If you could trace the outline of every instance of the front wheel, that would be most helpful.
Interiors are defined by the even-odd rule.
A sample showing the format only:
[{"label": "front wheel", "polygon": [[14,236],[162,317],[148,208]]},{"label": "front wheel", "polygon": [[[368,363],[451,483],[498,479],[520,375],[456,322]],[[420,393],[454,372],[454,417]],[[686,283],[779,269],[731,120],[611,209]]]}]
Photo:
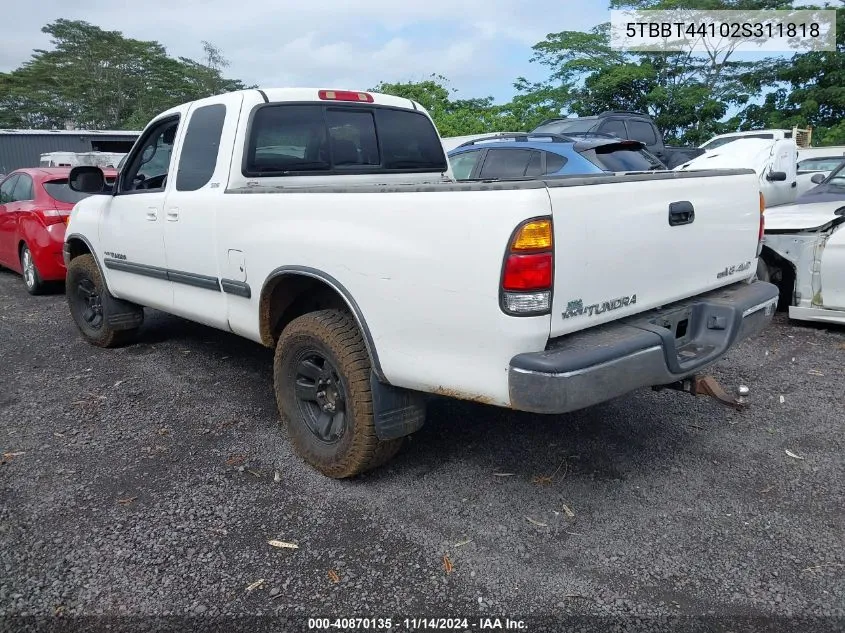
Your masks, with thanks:
[{"label": "front wheel", "polygon": [[97,265],[92,255],[86,254],[74,258],[67,267],[66,282],[66,297],[71,315],[83,337],[91,344],[100,347],[116,347],[129,341],[139,329],[117,330],[109,325],[107,308],[109,295]]},{"label": "front wheel", "polygon": [[290,439],[297,453],[307,462],[323,474],[333,478],[347,478],[378,467],[393,457],[401,447],[404,438],[382,441],[376,437],[370,379],[371,365],[360,331],[349,315],[336,310],[322,310],[298,317],[285,328],[277,344],[274,361],[274,385],[277,402],[282,418],[286,421]]},{"label": "front wheel", "polygon": [[20,252],[20,257],[22,273],[25,286],[29,294],[34,295],[42,295],[45,290],[46,285],[41,276],[34,261],[32,253],[26,244],[23,244]]}]

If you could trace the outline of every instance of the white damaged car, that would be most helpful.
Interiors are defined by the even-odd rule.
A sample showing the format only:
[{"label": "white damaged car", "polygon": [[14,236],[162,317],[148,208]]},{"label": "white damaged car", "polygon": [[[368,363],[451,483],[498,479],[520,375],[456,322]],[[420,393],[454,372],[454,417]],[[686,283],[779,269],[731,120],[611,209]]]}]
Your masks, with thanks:
[{"label": "white damaged car", "polygon": [[779,285],[782,305],[788,306],[790,319],[845,324],[845,200],[787,205],[765,210],[765,232],[762,251],[758,264],[758,278]]}]

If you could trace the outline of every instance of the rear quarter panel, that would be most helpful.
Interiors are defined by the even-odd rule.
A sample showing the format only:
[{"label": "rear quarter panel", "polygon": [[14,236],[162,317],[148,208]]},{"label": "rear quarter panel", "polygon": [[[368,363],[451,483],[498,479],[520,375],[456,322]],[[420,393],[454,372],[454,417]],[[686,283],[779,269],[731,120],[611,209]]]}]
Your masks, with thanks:
[{"label": "rear quarter panel", "polygon": [[259,341],[259,300],[265,280],[280,266],[294,265],[314,268],[334,277],[357,302],[373,338],[384,376],[394,385],[504,405],[509,405],[507,374],[510,359],[519,352],[543,350],[549,334],[549,317],[516,318],[505,315],[499,308],[500,273],[506,246],[514,228],[525,219],[550,213],[548,194],[540,182],[535,188],[514,190],[459,190],[455,188],[422,187],[400,192],[350,192],[227,193],[217,198],[218,261],[225,262],[229,248],[244,251],[247,280],[252,289],[252,298],[230,297],[230,327],[237,333]]}]

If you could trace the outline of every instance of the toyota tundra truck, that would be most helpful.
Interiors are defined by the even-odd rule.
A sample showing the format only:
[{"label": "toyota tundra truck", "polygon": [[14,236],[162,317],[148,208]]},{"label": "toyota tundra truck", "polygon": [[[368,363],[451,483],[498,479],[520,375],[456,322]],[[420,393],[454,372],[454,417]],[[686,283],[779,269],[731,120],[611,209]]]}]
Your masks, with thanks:
[{"label": "toyota tundra truck", "polygon": [[142,326],[145,308],[159,310],[250,339],[275,350],[273,382],[278,407],[295,450],[310,465],[333,479],[352,476],[387,462],[425,421],[425,406],[432,394],[543,414],[562,414],[619,397],[639,388],[686,384],[740,341],[769,324],[779,295],[776,287],[754,276],[764,227],[758,179],[751,169],[623,173],[459,183],[454,181],[435,124],[419,102],[370,92],[297,88],[237,91],[180,105],[158,115],[146,126],[110,187],[97,166],[75,166],[69,181],[76,192],[95,193],[73,207],[64,245],[68,309],[84,340],[106,348],[128,343]]}]

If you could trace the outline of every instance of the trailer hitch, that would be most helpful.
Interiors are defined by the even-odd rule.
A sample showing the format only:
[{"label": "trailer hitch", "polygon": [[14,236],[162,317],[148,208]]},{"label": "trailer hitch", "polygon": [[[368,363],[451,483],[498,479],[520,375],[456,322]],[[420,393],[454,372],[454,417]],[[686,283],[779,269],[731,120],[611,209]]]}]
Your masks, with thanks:
[{"label": "trailer hitch", "polygon": [[660,390],[666,388],[685,392],[695,396],[707,396],[711,397],[723,405],[739,410],[743,410],[747,405],[744,397],[748,392],[748,388],[743,386],[739,387],[737,397],[730,396],[712,376],[703,376],[695,375],[691,377],[674,383],[653,387],[654,390]]}]

